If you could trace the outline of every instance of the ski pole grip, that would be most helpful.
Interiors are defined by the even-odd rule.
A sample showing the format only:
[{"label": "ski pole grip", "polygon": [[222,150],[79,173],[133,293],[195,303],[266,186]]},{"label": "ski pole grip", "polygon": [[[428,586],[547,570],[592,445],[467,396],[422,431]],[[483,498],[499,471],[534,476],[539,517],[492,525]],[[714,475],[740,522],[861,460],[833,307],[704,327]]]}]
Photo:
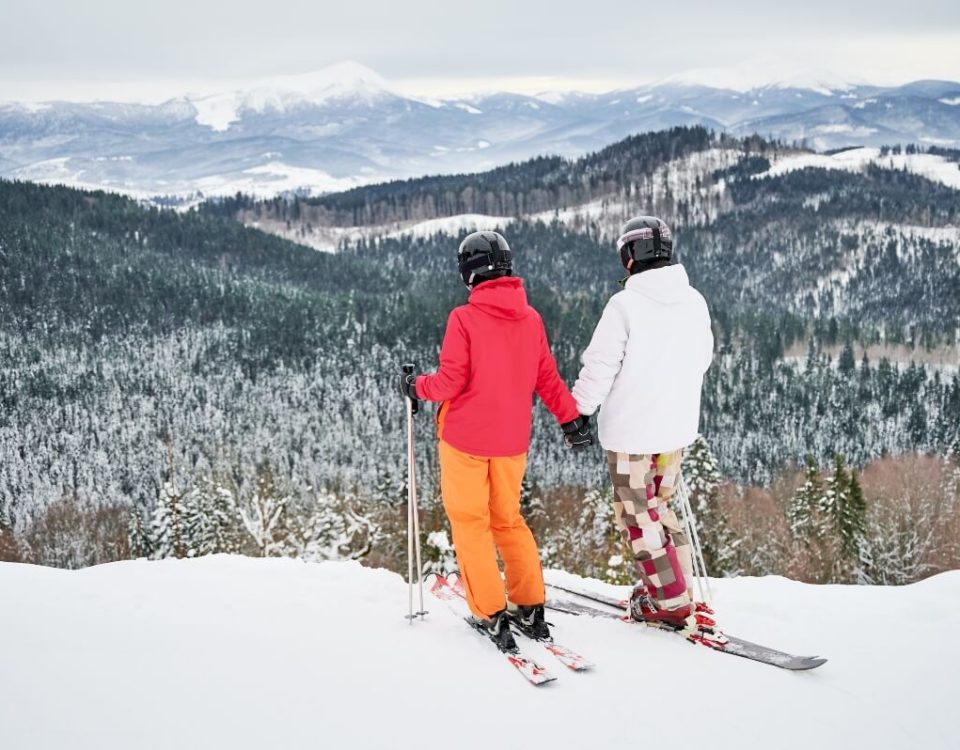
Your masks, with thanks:
[{"label": "ski pole grip", "polygon": [[[411,375],[415,373],[416,369],[416,365],[413,363],[405,363],[401,365],[403,375]],[[416,415],[419,411],[420,405],[419,399],[410,398],[411,406],[411,413]]]}]

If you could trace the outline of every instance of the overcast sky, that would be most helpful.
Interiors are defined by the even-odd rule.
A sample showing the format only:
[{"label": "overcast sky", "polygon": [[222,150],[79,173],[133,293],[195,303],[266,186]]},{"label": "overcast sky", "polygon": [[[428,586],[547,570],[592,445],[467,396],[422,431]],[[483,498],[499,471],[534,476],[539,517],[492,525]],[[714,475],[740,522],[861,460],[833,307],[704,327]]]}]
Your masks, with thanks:
[{"label": "overcast sky", "polygon": [[239,84],[253,78],[312,71],[342,60],[357,60],[408,91],[429,95],[496,87],[524,91],[572,88],[605,90],[700,69],[703,76],[729,69],[761,79],[804,67],[833,72],[842,78],[891,83],[922,78],[960,79],[960,0],[805,0],[789,4],[767,0],[666,0],[656,3],[633,0],[487,0],[481,3],[434,2],[426,0],[260,0],[140,2],[133,0],[0,0],[0,99],[63,97],[84,99],[90,92],[157,91]]}]

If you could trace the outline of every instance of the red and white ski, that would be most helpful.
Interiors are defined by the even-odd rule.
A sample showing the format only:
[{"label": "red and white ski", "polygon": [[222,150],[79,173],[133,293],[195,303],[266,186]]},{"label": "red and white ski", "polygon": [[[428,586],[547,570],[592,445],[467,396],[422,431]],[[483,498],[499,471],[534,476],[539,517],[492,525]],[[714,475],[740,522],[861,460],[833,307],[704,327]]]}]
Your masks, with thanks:
[{"label": "red and white ski", "polygon": [[[573,671],[583,671],[593,668],[594,664],[573,650],[556,642],[552,637],[547,639],[537,639],[533,638],[514,626],[514,633],[541,644],[544,648],[564,665]],[[449,587],[455,594],[465,600],[466,596],[461,579],[458,575],[453,581],[447,581]]]},{"label": "red and white ski", "polygon": [[[433,575],[434,580],[430,585],[430,592],[439,599],[447,603],[453,612],[464,619],[467,624],[485,640],[495,646],[472,616],[464,616],[462,604],[464,600],[454,590],[446,579],[440,575]],[[523,654],[519,649],[515,651],[500,651],[506,658],[509,664],[519,671],[530,684],[539,686],[553,681],[557,679],[545,668]]]}]

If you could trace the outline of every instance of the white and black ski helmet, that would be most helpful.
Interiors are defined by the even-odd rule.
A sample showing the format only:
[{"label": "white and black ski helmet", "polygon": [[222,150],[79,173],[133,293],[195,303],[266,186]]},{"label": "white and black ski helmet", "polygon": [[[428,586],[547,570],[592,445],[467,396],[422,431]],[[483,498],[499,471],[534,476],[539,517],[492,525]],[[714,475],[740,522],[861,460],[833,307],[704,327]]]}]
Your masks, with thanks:
[{"label": "white and black ski helmet", "polygon": [[657,217],[647,216],[640,216],[629,219],[623,226],[616,244],[622,264],[630,271],[635,264],[661,260],[670,260],[672,253],[672,233],[667,224]]},{"label": "white and black ski helmet", "polygon": [[490,231],[477,231],[468,235],[460,244],[457,257],[460,272],[465,284],[471,288],[480,281],[512,275],[512,255],[506,239],[498,232]]}]

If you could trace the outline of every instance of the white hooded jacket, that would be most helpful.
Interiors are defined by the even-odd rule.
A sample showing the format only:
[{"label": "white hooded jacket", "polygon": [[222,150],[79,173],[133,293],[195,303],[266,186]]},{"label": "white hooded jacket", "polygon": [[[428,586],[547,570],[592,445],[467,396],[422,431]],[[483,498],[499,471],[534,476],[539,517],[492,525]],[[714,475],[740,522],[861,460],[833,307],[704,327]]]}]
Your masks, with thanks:
[{"label": "white hooded jacket", "polygon": [[639,454],[665,453],[685,447],[693,442],[698,433],[701,392],[704,374],[712,361],[713,339],[708,308],[702,295],[690,285],[685,269],[680,264],[634,274],[627,280],[624,290],[611,297],[582,358],[583,365],[572,393],[582,414],[591,416],[602,403],[598,422],[600,442],[605,449],[617,452]]}]

